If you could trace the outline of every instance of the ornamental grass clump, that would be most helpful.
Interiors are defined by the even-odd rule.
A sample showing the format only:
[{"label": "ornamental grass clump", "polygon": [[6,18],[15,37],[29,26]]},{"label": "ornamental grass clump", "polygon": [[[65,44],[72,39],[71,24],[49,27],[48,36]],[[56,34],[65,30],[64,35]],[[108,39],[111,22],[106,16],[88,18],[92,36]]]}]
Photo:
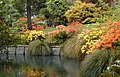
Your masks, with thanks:
[{"label": "ornamental grass clump", "polygon": [[107,67],[108,68],[104,70],[99,76],[100,77],[119,77],[120,75],[120,46],[117,46],[116,50],[115,48],[116,53],[114,55],[114,59],[111,64]]},{"label": "ornamental grass clump", "polygon": [[64,43],[61,48],[61,52],[63,53],[63,57],[64,55],[65,57],[74,59],[81,60],[84,58],[85,54],[82,53],[80,49],[81,49],[82,45],[86,42],[85,41],[84,39],[79,40],[77,37],[74,37],[70,39],[65,42]]},{"label": "ornamental grass clump", "polygon": [[[86,41],[82,38],[78,38],[78,36],[75,36],[71,38],[65,42],[63,44],[61,48],[61,52],[63,52],[63,56],[68,57],[66,58],[71,58],[79,60],[82,60],[86,54],[87,53],[82,53],[81,49],[83,45],[84,45]],[[80,34],[83,34],[83,36],[88,32],[86,31],[88,30],[81,28],[80,32],[83,32]]]},{"label": "ornamental grass clump", "polygon": [[41,55],[39,56],[45,55],[43,56],[47,55],[51,55],[51,50],[47,43],[43,42],[45,41],[36,40],[31,42],[30,43],[28,47],[27,53],[31,55]]},{"label": "ornamental grass clump", "polygon": [[48,45],[44,40],[45,40],[45,33],[44,35],[43,31],[29,31],[25,33],[27,35],[24,36],[26,40],[27,43],[29,43],[28,50],[27,49],[28,54],[33,55],[50,55],[51,54],[51,50]]},{"label": "ornamental grass clump", "polygon": [[80,77],[98,77],[103,71],[103,69],[104,71],[111,62],[112,58],[112,54],[110,50],[103,50],[105,51],[99,50],[95,50],[97,51],[92,54],[87,55],[83,61],[82,61],[80,69]]},{"label": "ornamental grass clump", "polygon": [[[106,70],[102,73],[101,73],[99,77],[119,77],[120,75],[120,60],[116,60],[115,62],[114,60],[114,63],[108,67],[107,66],[107,70]],[[120,55],[119,54],[119,56],[120,56]]]}]

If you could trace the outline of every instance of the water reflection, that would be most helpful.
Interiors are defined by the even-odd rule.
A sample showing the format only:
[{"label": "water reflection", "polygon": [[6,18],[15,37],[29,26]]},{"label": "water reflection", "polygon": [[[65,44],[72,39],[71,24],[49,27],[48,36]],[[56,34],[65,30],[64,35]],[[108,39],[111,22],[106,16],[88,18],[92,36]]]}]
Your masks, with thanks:
[{"label": "water reflection", "polygon": [[[30,56],[16,55],[18,56],[13,55],[9,55],[9,59],[13,60],[14,63],[9,63],[5,64],[7,63],[3,64],[5,65],[1,64],[0,69],[1,69],[0,72],[0,77],[23,77],[22,73],[21,75],[22,70],[21,69],[23,66],[28,67],[32,67],[32,69],[42,69],[44,68],[46,70],[45,75],[44,77],[81,77],[79,76],[80,62],[73,60],[68,59],[56,56],[50,56],[52,57],[48,56]],[[2,59],[6,57],[4,56],[3,56]],[[7,70],[6,68],[7,65]],[[6,73],[5,75],[3,74]],[[14,75],[11,75],[12,74]],[[8,75],[10,76],[7,76]]]}]

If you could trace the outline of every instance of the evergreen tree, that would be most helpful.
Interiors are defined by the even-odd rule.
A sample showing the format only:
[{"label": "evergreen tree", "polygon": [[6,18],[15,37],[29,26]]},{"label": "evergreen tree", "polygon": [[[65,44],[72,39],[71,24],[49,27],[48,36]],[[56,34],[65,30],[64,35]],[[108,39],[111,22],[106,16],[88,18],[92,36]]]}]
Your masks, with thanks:
[{"label": "evergreen tree", "polygon": [[0,3],[0,9],[1,7],[0,12],[0,18],[4,20],[4,21],[7,25],[12,26],[12,23],[16,21],[20,16],[20,14],[17,9],[16,10],[13,6],[13,0],[2,0]]}]

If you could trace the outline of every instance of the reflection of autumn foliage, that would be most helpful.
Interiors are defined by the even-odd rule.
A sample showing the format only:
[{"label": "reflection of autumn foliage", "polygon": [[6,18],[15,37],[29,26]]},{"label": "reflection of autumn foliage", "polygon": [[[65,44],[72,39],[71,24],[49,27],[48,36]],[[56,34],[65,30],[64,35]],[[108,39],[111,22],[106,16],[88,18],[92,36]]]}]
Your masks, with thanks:
[{"label": "reflection of autumn foliage", "polygon": [[4,70],[3,68],[4,72],[9,73],[12,71],[12,67],[9,65],[4,65]]},{"label": "reflection of autumn foliage", "polygon": [[32,67],[24,68],[23,66],[22,71],[23,75],[26,77],[44,77],[46,73],[46,70],[44,69],[33,69]]},{"label": "reflection of autumn foliage", "polygon": [[98,45],[97,47],[99,48],[103,48],[101,49],[106,48],[116,48],[116,46],[120,45],[120,22],[115,22],[107,26],[106,27],[107,33],[105,35],[101,36],[101,41]]},{"label": "reflection of autumn foliage", "polygon": [[6,61],[7,60],[3,61],[4,60],[0,61],[0,69],[1,67],[0,73],[0,77],[17,77],[17,73],[19,70],[18,71],[19,66],[16,70],[16,66],[19,64],[14,64],[13,61],[8,60]]}]

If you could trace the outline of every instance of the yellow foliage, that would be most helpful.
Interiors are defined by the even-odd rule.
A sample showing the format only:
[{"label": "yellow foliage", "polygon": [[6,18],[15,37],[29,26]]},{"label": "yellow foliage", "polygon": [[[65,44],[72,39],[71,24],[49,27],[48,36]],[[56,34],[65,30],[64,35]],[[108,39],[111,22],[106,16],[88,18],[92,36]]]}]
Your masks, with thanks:
[{"label": "yellow foliage", "polygon": [[[96,48],[96,45],[98,45],[101,40],[100,38],[101,35],[103,35],[107,31],[104,29],[104,27],[101,28],[92,28],[87,34],[85,31],[84,33],[78,34],[78,39],[80,39],[83,38],[86,41],[85,44],[81,48],[82,53],[85,53],[88,54],[94,51],[95,48]],[[86,33],[86,34],[85,33]]]},{"label": "yellow foliage", "polygon": [[[23,38],[27,41],[25,42],[29,42],[28,43],[34,40],[45,38],[45,33],[44,35],[43,31],[30,30],[28,30],[22,35],[21,36],[22,40]],[[37,38],[40,36],[41,36],[41,38]]]},{"label": "yellow foliage", "polygon": [[25,74],[25,77],[44,77],[46,73],[46,70],[44,69],[38,70],[40,69],[34,69],[31,67],[26,68],[22,67],[22,72],[24,76]]},{"label": "yellow foliage", "polygon": [[75,5],[70,6],[69,10],[67,11],[66,11],[65,15],[69,22],[74,21],[72,20],[76,20],[83,23],[93,23],[99,20],[100,16],[102,16],[101,9],[101,8],[95,6],[97,5],[90,3],[83,3],[79,0],[76,0],[74,4]]}]

